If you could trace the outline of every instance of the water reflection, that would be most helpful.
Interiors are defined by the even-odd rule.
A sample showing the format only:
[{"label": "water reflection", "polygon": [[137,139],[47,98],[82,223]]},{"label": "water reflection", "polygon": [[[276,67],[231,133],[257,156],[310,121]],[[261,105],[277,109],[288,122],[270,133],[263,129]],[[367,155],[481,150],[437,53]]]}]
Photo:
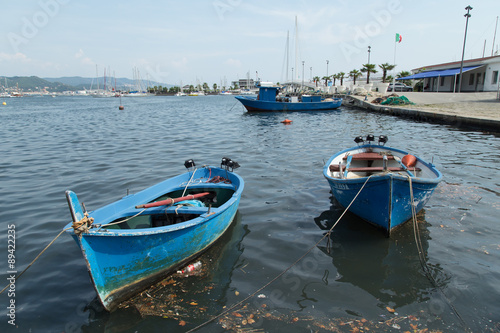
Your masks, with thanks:
[{"label": "water reflection", "polygon": [[[400,227],[388,238],[384,237],[379,230],[352,214],[347,213],[334,229],[330,236],[329,246],[317,246],[323,253],[331,257],[338,273],[335,279],[338,282],[351,284],[364,290],[384,304],[389,304],[393,307],[399,307],[416,302],[423,302],[429,300],[434,289],[432,284],[425,275],[420,261],[411,221]],[[424,260],[429,268],[433,277],[437,280],[442,288],[451,280],[443,272],[439,264],[432,264],[428,262],[427,253],[430,237],[425,220],[425,209],[418,216],[418,222]],[[321,230],[329,230],[341,215],[343,210],[332,198],[332,207],[315,218],[315,222]]]},{"label": "water reflection", "polygon": [[[233,271],[239,268],[239,258],[243,252],[242,241],[248,232],[247,226],[241,224],[241,216],[238,212],[233,222],[225,233],[204,253],[196,261],[202,261],[202,268],[192,273],[188,276],[180,274],[172,274],[165,277],[165,279],[124,303],[120,305],[120,308],[111,313],[105,312],[96,299],[88,305],[89,321],[87,325],[82,326],[82,331],[92,331],[96,329],[113,332],[132,328],[147,323],[148,329],[154,329],[155,325],[161,325],[163,331],[166,325],[177,329],[181,320],[189,323],[202,322],[214,314],[220,313],[226,304],[232,277]],[[144,321],[146,317],[159,319]],[[165,318],[175,319],[165,323]]]}]

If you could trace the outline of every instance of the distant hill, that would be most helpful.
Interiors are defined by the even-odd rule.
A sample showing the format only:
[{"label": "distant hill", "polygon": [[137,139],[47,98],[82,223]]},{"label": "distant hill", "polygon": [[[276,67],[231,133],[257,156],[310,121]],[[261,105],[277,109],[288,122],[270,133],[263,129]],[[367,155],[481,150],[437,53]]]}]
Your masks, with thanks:
[{"label": "distant hill", "polygon": [[[0,77],[0,86],[10,88],[19,87],[20,90],[27,92],[33,91],[33,92],[45,89],[50,92],[54,92],[73,91],[89,89],[97,89],[97,78],[72,77],[50,78],[41,78],[36,76],[24,77],[16,76],[14,77]],[[135,81],[127,78],[116,78],[116,86],[117,90],[135,90]],[[164,84],[156,82],[149,82],[149,86],[153,87],[156,86],[168,87],[169,88],[174,85]],[[115,86],[115,79],[107,78],[107,85]],[[102,88],[104,81],[104,77],[99,77],[99,87]],[[143,88],[146,88],[147,82],[143,81]]]},{"label": "distant hill", "polygon": [[45,89],[52,92],[60,92],[70,90],[76,90],[73,86],[69,85],[59,82],[51,82],[43,79],[36,76],[25,77],[21,77],[15,76],[16,77],[1,78],[0,83],[3,87],[7,87],[11,88],[16,87],[24,91],[39,91]]},{"label": "distant hill", "polygon": [[[102,88],[104,84],[104,77],[94,78],[87,78],[76,76],[72,77],[48,78],[43,78],[50,82],[59,82],[68,85],[73,86],[76,90],[93,89],[97,89],[97,80],[99,83],[99,87]],[[136,84],[135,81],[127,78],[116,78],[116,86],[117,90],[133,90]],[[148,85],[152,87],[157,86],[168,87],[172,87],[173,85],[159,83],[157,82],[149,82],[143,81],[143,86]],[[107,85],[115,86],[115,78],[107,77]]]}]

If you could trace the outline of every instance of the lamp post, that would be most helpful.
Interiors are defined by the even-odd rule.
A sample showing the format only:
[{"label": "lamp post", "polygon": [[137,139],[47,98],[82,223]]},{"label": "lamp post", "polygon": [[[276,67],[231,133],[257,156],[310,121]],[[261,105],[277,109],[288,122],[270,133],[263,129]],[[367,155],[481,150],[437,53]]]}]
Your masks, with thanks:
[{"label": "lamp post", "polygon": [[370,60],[371,46],[368,46],[368,64],[370,64]]},{"label": "lamp post", "polygon": [[468,20],[471,16],[469,12],[473,9],[469,4],[465,9],[468,12],[463,16],[466,17],[466,23],[464,39],[463,45],[463,49],[461,63],[459,78],[459,83],[458,92],[460,93],[461,91],[463,68],[464,57],[466,41],[467,30],[468,24]]},{"label": "lamp post", "polygon": [[312,67],[310,67],[310,79],[312,82]]},{"label": "lamp post", "polygon": [[327,67],[326,68],[326,76],[328,76],[328,68],[329,60],[326,60]]}]

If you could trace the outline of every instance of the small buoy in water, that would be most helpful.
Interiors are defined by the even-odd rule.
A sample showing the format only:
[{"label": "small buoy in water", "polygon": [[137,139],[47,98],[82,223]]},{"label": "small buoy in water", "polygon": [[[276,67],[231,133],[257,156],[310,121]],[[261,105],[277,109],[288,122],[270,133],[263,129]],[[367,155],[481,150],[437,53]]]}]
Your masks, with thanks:
[{"label": "small buoy in water", "polygon": [[282,121],[281,122],[281,123],[286,124],[291,124],[292,122],[292,120],[286,119]]},{"label": "small buoy in water", "polygon": [[120,105],[119,108],[119,110],[124,110],[124,106]]},{"label": "small buoy in water", "polygon": [[6,105],[6,104],[5,100],[2,104],[5,105]]}]

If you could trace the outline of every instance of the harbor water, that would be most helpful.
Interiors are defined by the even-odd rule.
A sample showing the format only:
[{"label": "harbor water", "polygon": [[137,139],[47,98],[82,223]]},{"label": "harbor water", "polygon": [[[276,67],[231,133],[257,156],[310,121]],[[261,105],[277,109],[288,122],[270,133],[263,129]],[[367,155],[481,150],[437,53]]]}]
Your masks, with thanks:
[{"label": "harbor water", "polygon": [[[6,291],[0,295],[0,332],[185,332],[218,317],[196,330],[202,332],[244,331],[267,332],[330,332],[373,331],[398,332],[422,330],[452,332],[500,332],[500,134],[403,119],[342,107],[338,110],[306,113],[246,113],[233,96],[203,96],[195,97],[151,97],[122,99],[125,110],[119,110],[119,99],[94,99],[89,97],[9,98],[0,110],[0,240],[3,245],[0,254],[0,272]],[[242,166],[235,171],[245,179],[245,189],[235,221],[217,243],[196,260],[202,263],[194,274],[169,276],[110,314],[100,308],[81,253],[73,239],[64,232],[16,282],[9,278],[21,272],[58,234],[71,218],[63,192],[71,188],[90,211],[183,172],[185,160],[193,158],[197,165],[219,165],[222,157],[230,157]],[[322,171],[325,162],[336,152],[354,145],[353,137],[370,134],[389,136],[387,145],[407,151],[435,164],[444,177],[424,210],[418,216],[418,233],[422,242],[416,242],[412,222],[398,229],[390,238],[348,212],[333,229],[331,235],[321,240],[344,211],[333,199]],[[286,118],[294,121],[288,126],[280,122]]]}]

